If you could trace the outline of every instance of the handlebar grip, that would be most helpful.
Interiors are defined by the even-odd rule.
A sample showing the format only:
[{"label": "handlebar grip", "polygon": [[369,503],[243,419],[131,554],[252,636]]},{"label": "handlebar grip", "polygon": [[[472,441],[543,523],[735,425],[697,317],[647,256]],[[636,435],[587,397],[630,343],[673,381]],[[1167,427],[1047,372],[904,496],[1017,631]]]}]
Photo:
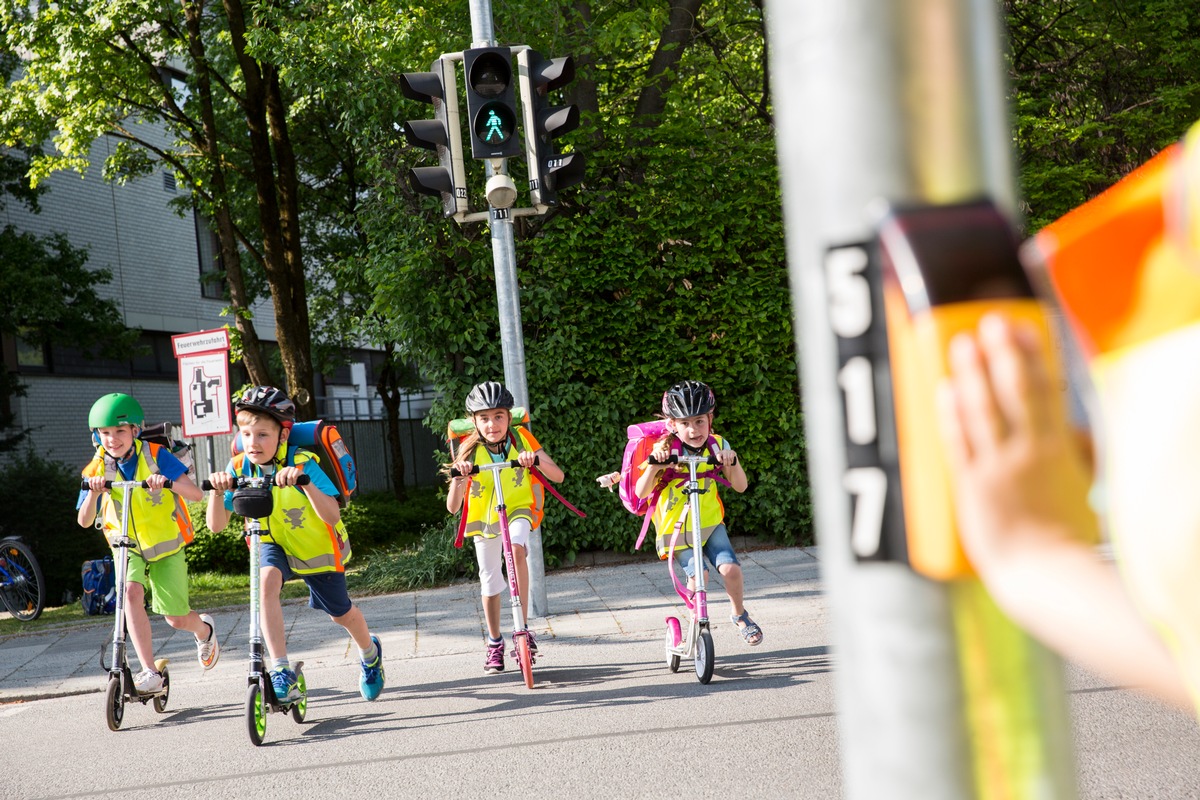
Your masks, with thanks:
[{"label": "handlebar grip", "polygon": [[[81,490],[90,490],[90,482],[87,480],[81,480]],[[173,488],[173,480],[166,480],[163,487],[168,490]],[[110,480],[104,480],[104,489],[111,489],[114,482]],[[140,483],[141,488],[149,489],[147,482],[143,480]]]},{"label": "handlebar grip", "polygon": [[[519,460],[514,459],[507,462],[505,466],[508,468],[521,468],[522,466]],[[474,475],[480,473],[480,465],[472,465],[471,469],[466,475]],[[534,462],[533,466],[537,466],[540,461],[540,457],[534,455]]]},{"label": "handlebar grip", "polygon": [[652,455],[648,457],[648,463],[655,465],[661,465],[678,463],[678,456],[673,454],[662,460],[657,459]]},{"label": "handlebar grip", "polygon": [[[301,474],[297,480],[296,485],[299,486],[311,484],[311,477],[306,474]],[[201,482],[201,489],[204,491],[210,491],[214,490],[214,487],[208,479]]]}]

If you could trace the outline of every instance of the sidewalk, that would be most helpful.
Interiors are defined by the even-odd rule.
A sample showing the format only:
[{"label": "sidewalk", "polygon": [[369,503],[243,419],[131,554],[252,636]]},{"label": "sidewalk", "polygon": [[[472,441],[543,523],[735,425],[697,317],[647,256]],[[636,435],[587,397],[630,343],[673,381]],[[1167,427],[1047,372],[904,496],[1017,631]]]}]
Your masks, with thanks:
[{"label": "sidewalk", "polygon": [[[664,562],[639,561],[611,566],[580,567],[549,572],[546,577],[548,616],[531,619],[530,626],[542,641],[564,640],[579,643],[610,637],[653,639],[663,636],[665,614],[687,612],[676,595]],[[464,581],[451,586],[355,600],[383,645],[387,661],[454,654],[478,655],[482,667],[484,626],[478,582]],[[98,658],[112,637],[112,616],[83,626],[0,637],[0,704],[103,691],[106,679]],[[739,552],[746,581],[746,607],[770,640],[772,624],[784,621],[822,625],[826,615],[815,548],[776,548]],[[306,669],[357,665],[357,652],[349,638],[322,613],[311,610],[302,600],[285,605],[290,658],[306,662]],[[248,614],[246,606],[213,611],[223,652],[214,674],[242,674],[246,671]],[[152,616],[157,656],[170,659],[173,678],[189,680],[200,675],[192,634],[173,631],[159,616]],[[718,575],[710,577],[710,616],[717,630],[732,625]],[[506,596],[502,608],[502,630],[512,629]],[[130,659],[136,670],[136,659],[130,647]]]}]

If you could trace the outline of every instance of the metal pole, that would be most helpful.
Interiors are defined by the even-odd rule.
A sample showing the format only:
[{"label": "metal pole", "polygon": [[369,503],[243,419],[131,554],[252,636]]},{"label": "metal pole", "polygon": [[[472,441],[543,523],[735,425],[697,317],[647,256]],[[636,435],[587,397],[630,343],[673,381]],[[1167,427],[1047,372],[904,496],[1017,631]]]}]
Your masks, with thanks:
[{"label": "metal pole", "polygon": [[[489,205],[489,223],[497,288],[497,299],[505,385],[513,395],[517,405],[529,408],[516,262],[512,209],[502,209]],[[544,562],[540,528],[534,528],[530,534],[527,555],[531,616],[546,616],[548,612],[545,587]],[[490,0],[470,0],[470,12],[473,47],[495,46],[495,41]],[[497,174],[507,174],[507,160],[485,161],[487,178]]]},{"label": "metal pole", "polygon": [[[1019,786],[1010,774],[987,773],[978,755],[978,693],[968,693],[956,624],[982,604],[974,581],[965,590],[930,581],[897,564],[856,562],[850,546],[851,504],[841,480],[847,465],[843,415],[824,266],[832,247],[868,241],[872,231],[868,209],[874,201],[949,203],[987,194],[1003,208],[1013,208],[1010,145],[994,3],[978,0],[768,0],[766,5],[790,278],[803,390],[817,533],[830,600],[839,712],[839,735],[847,798],[941,800],[998,796],[1060,798],[1075,796],[1058,663],[1025,640],[1008,638],[1031,663],[1005,664],[1010,682],[1029,681],[1044,704],[1042,727],[1026,740],[991,743],[1025,757]],[[998,686],[992,696],[1006,719],[1009,686]],[[994,647],[994,639],[967,625],[975,646]]]}]

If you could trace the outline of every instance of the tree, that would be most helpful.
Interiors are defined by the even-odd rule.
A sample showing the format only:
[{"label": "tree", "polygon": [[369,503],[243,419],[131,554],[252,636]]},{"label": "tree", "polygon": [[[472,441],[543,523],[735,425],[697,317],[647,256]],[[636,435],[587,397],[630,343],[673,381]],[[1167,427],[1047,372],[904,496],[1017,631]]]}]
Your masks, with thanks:
[{"label": "tree", "polygon": [[[36,179],[58,169],[83,167],[91,141],[104,134],[122,140],[106,164],[106,176],[119,181],[167,165],[190,192],[181,209],[195,207],[212,221],[217,234],[241,351],[252,383],[272,383],[249,309],[255,298],[253,271],[262,273],[271,294],[282,361],[288,388],[302,415],[313,415],[311,340],[300,212],[301,164],[291,140],[289,110],[294,100],[279,65],[257,53],[255,39],[289,21],[279,6],[194,0],[179,4],[144,2],[114,4],[102,0],[58,5],[29,4],[13,0],[0,6],[0,19],[12,50],[27,53],[23,74],[0,93],[0,141],[54,141],[55,152],[35,157],[31,174]],[[291,12],[302,19],[314,11],[303,7]]]}]

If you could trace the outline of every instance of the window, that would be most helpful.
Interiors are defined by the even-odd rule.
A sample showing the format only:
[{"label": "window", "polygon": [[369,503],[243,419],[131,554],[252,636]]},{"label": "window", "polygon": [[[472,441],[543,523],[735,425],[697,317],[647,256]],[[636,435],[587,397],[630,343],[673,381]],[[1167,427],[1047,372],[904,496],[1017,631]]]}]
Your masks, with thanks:
[{"label": "window", "polygon": [[44,344],[29,342],[19,337],[15,337],[16,361],[19,372],[36,372],[47,371],[49,367],[47,349]]},{"label": "window", "polygon": [[227,285],[224,279],[224,268],[218,238],[206,217],[197,211],[194,216],[199,264],[199,274],[201,289],[201,296],[205,298],[221,300],[227,296]]},{"label": "window", "polygon": [[170,171],[163,171],[163,187],[165,191],[172,193],[176,193],[177,189],[177,184],[175,174]]}]

